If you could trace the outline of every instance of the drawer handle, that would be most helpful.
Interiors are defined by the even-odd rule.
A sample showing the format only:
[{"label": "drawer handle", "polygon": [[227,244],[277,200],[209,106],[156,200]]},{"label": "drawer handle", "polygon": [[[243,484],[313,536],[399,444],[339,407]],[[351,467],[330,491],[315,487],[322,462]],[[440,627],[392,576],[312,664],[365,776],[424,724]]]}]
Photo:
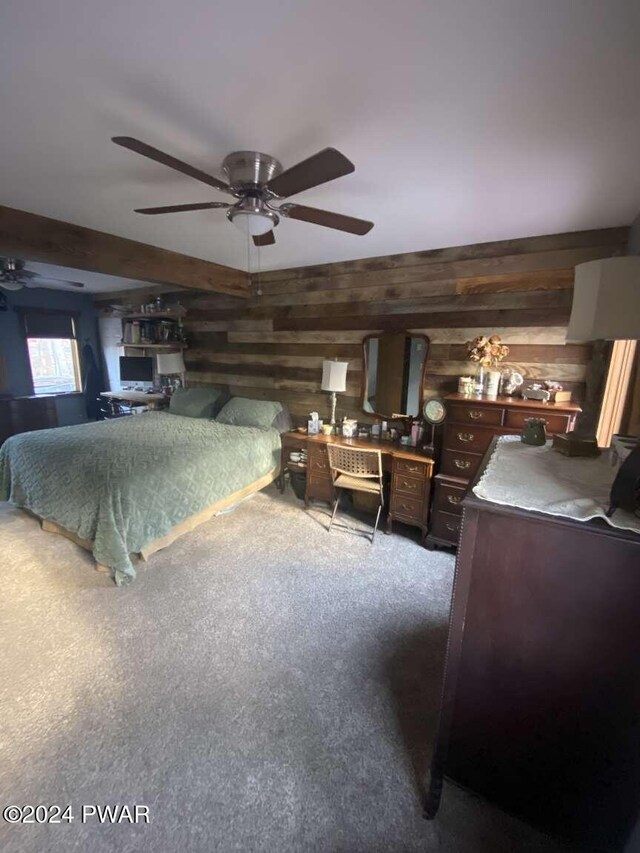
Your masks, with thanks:
[{"label": "drawer handle", "polygon": [[457,438],[462,442],[469,442],[473,441],[474,437],[474,434],[470,433],[466,433],[458,432],[457,434]]},{"label": "drawer handle", "polygon": [[451,504],[456,505],[460,503],[461,502],[461,498],[456,496],[450,495],[447,496],[447,501]]},{"label": "drawer handle", "polygon": [[325,463],[321,461],[316,461],[315,463],[315,467],[324,470],[327,468],[326,463]]},{"label": "drawer handle", "polygon": [[418,465],[408,465],[408,464],[404,466],[407,471],[411,473],[416,473],[420,471],[420,469]]},{"label": "drawer handle", "polygon": [[418,486],[420,484],[413,483],[415,482],[403,480],[401,484],[404,487],[408,489],[415,490]]},{"label": "drawer handle", "polygon": [[454,461],[455,466],[460,469],[467,469],[471,467],[471,462],[467,460],[461,460],[456,458]]},{"label": "drawer handle", "polygon": [[406,512],[408,513],[412,513],[414,509],[410,506],[406,504],[401,504],[400,508]]},{"label": "drawer handle", "polygon": [[483,414],[482,411],[478,410],[470,410],[469,413],[469,417],[474,420],[481,418]]},{"label": "drawer handle", "polygon": [[451,532],[458,532],[458,525],[450,522],[446,522],[445,527]]}]

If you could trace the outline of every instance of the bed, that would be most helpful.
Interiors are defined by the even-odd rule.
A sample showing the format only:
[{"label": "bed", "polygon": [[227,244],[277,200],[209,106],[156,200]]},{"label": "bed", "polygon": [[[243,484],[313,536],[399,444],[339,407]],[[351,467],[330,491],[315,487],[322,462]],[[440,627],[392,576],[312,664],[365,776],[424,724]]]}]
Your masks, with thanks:
[{"label": "bed", "polygon": [[136,578],[132,557],[146,557],[219,511],[274,481],[280,474],[280,431],[272,426],[250,426],[155,411],[129,417],[20,434],[9,438],[0,449],[0,500],[7,500],[41,518],[44,529],[62,533],[91,550],[99,568],[108,568],[119,586]]}]

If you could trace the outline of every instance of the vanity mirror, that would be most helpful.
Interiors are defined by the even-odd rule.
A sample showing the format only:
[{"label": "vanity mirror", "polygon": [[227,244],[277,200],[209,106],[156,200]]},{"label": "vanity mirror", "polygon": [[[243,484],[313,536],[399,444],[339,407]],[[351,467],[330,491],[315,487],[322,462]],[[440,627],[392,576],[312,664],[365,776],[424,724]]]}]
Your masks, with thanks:
[{"label": "vanity mirror", "polygon": [[418,417],[422,413],[424,380],[430,339],[425,335],[406,332],[397,333],[379,333],[366,336],[363,341],[363,350],[364,360],[362,406],[364,412],[388,419],[399,417]]}]

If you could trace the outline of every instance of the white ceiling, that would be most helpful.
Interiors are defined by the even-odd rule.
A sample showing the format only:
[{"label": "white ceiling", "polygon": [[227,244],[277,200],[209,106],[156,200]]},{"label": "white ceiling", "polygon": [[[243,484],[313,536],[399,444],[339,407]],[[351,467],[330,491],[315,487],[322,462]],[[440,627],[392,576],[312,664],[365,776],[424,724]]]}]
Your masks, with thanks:
[{"label": "white ceiling", "polygon": [[111,135],[132,135],[217,175],[223,156],[235,149],[258,149],[277,156],[286,167],[331,144],[355,162],[356,173],[295,197],[298,202],[375,220],[375,229],[362,238],[299,222],[283,221],[276,231],[277,245],[260,250],[262,269],[341,260],[489,240],[630,223],[640,208],[640,3],[629,0],[400,0],[292,0],[215,2],[210,0],[142,0],[93,3],[82,0],[3,0],[0,31],[0,202],[246,270],[246,241],[219,210],[150,218],[134,214],[133,207],[227,199],[204,185],[111,144]]}]

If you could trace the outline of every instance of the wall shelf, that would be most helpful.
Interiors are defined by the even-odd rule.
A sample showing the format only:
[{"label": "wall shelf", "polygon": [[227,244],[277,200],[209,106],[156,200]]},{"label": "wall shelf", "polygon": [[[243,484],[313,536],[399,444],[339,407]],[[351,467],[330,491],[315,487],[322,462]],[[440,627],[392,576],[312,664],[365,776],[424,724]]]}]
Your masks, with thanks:
[{"label": "wall shelf", "polygon": [[185,343],[176,341],[174,342],[170,341],[162,343],[128,343],[121,340],[119,345],[126,348],[149,349],[185,349],[189,346]]},{"label": "wall shelf", "polygon": [[180,311],[171,311],[145,312],[135,312],[122,315],[121,319],[126,320],[148,320],[161,319],[177,320],[185,317],[186,311],[184,309]]},{"label": "wall shelf", "polygon": [[121,346],[138,349],[162,349],[175,351],[184,349],[186,345],[182,337],[182,320],[186,313],[184,307],[173,310],[169,309],[155,312],[139,312],[133,311],[121,317],[122,329]]}]

